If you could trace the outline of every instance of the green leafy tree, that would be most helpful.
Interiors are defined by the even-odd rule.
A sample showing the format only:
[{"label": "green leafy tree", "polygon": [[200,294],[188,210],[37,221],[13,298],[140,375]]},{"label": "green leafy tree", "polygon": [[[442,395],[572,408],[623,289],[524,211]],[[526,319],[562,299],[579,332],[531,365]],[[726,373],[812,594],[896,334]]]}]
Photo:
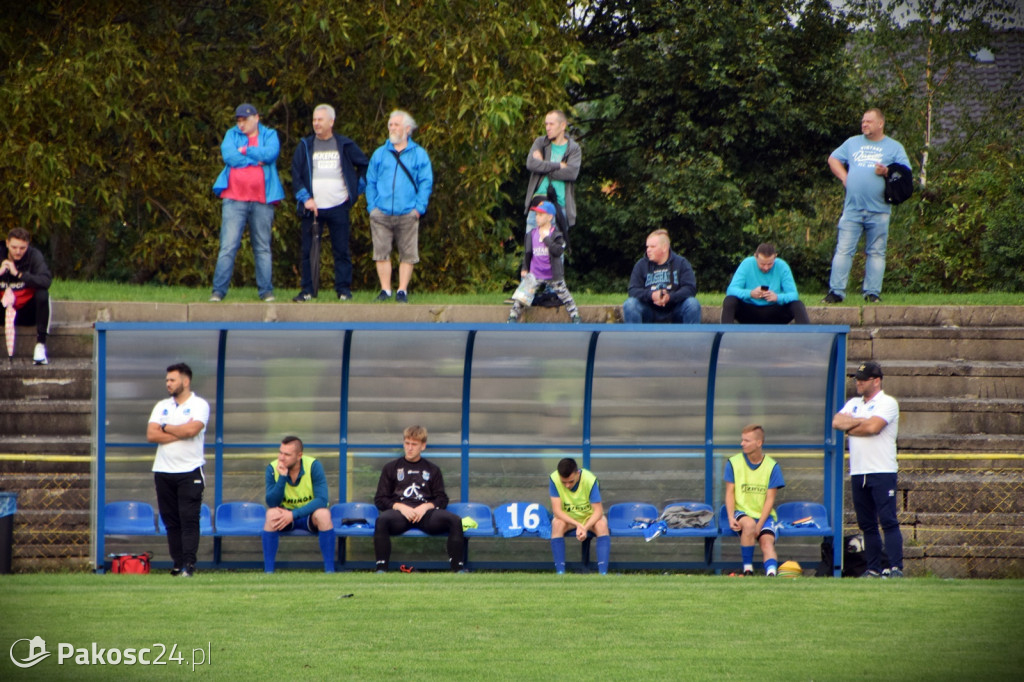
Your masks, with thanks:
[{"label": "green leafy tree", "polygon": [[[366,2],[318,0],[298,4],[283,0],[141,4],[114,0],[77,1],[40,0],[3,5],[0,21],[17,29],[0,36],[0,186],[7,201],[0,209],[5,224],[27,226],[50,253],[58,275],[200,284],[210,282],[221,214],[210,186],[222,166],[218,147],[238,102],[254,102],[264,123],[278,130],[283,146],[278,166],[288,190],[290,158],[299,138],[310,133],[310,115],[316,103],[329,102],[338,110],[336,130],[353,138],[368,154],[385,139],[387,114],[394,108],[408,109],[421,125],[415,139],[431,154],[435,173],[434,192],[420,238],[423,265],[417,272],[417,287],[463,290],[489,285],[493,265],[506,259],[501,242],[511,230],[502,183],[521,169],[521,148],[539,114],[563,98],[566,85],[580,82],[587,62],[571,35],[560,30],[567,8],[535,0]],[[298,225],[290,191],[274,221],[275,281],[281,286],[297,284]],[[361,201],[353,212],[357,281],[373,282],[366,214]],[[239,253],[236,280],[253,279],[251,258],[245,246]]]},{"label": "green leafy tree", "polygon": [[[1024,74],[1017,73],[995,88],[983,74],[987,67],[978,56],[992,51],[998,59],[1001,47],[1021,49],[1022,32],[1004,30],[1021,24],[1020,8],[1014,0],[982,0],[966,3],[943,0],[858,0],[847,3],[851,21],[860,29],[854,33],[853,50],[857,63],[857,75],[866,106],[880,106],[887,115],[887,133],[902,142],[914,162],[920,193],[916,198],[895,210],[890,233],[890,254],[887,282],[909,291],[971,291],[991,287],[1016,286],[1008,273],[1020,269],[1015,259],[1003,259],[1006,249],[993,244],[988,229],[998,220],[1004,239],[1014,223],[1004,221],[1019,205],[1012,190],[1014,165],[1019,168],[1019,139],[1023,131],[1021,114]],[[1024,240],[1024,225],[1017,219],[1013,242]]]},{"label": "green leafy tree", "polygon": [[643,3],[608,0],[576,3],[574,15],[582,43],[597,63],[582,87],[572,88],[584,149],[579,222],[586,235],[573,241],[575,265],[591,283],[616,277],[621,288],[642,248],[646,233],[661,226],[669,230],[676,249],[693,261],[701,289],[724,289],[739,259],[749,254],[758,240],[755,219],[785,207],[806,206],[806,188],[828,176],[824,159],[843,132],[842,124],[857,105],[848,85],[847,26],[827,1],[747,0],[721,5],[655,0]]}]

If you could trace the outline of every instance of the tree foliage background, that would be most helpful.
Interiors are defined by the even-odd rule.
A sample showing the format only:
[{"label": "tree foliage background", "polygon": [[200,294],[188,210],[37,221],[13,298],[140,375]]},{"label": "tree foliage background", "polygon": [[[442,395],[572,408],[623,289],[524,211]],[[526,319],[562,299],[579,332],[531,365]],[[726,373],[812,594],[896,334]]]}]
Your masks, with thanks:
[{"label": "tree foliage background", "polygon": [[[222,165],[218,147],[239,102],[253,102],[267,125],[277,129],[283,146],[278,168],[288,192],[274,222],[275,283],[297,286],[298,228],[290,186],[290,159],[300,137],[311,134],[311,109],[322,101],[337,110],[336,131],[352,137],[368,155],[385,140],[387,116],[395,107],[408,109],[421,125],[415,137],[430,153],[437,181],[420,241],[423,264],[418,284],[448,290],[476,289],[508,275],[491,267],[505,258],[502,238],[512,231],[501,184],[520,171],[529,141],[547,109],[564,105],[565,86],[580,79],[586,61],[571,35],[559,30],[567,8],[536,0],[383,1],[197,0],[187,3],[138,3],[127,0],[26,0],[0,9],[2,25],[18,27],[0,36],[0,187],[7,200],[0,205],[2,223],[30,227],[61,276],[204,284],[211,280],[219,233],[220,203],[210,189]],[[353,248],[358,277],[369,282],[373,275],[364,200],[354,209]],[[251,251],[239,250],[236,281],[252,281]]]},{"label": "tree foliage background", "polygon": [[[287,194],[274,222],[275,284],[297,287],[298,228],[289,176],[290,158],[318,102],[337,108],[336,131],[351,137],[369,154],[385,140],[387,113],[405,107],[421,123],[415,139],[432,155],[436,185],[420,239],[422,263],[414,286],[445,291],[494,290],[517,278],[527,151],[549,108],[568,108],[585,155],[577,191],[579,214],[568,271],[571,286],[621,292],[649,230],[664,226],[695,267],[700,289],[724,289],[736,263],[760,241],[773,239],[805,288],[824,289],[843,192],[826,167],[827,154],[854,133],[864,108],[878,105],[887,113],[887,133],[903,143],[916,166],[928,151],[927,185],[894,213],[886,289],[966,291],[987,288],[1024,290],[1024,193],[1021,180],[1022,80],[983,93],[955,75],[977,65],[972,56],[980,47],[998,48],[997,30],[1010,27],[1014,0],[850,0],[841,11],[826,0],[740,0],[719,5],[671,0],[571,0],[564,4],[527,0],[379,0],[375,1],[195,0],[188,3],[136,3],[129,0],[24,0],[1,7],[0,77],[0,220],[30,228],[60,277],[208,285],[218,243],[220,204],[210,188],[222,165],[218,147],[237,104],[250,100],[282,138],[280,170]],[[356,288],[376,286],[363,200],[352,213]],[[251,251],[239,251],[235,283],[252,282]],[[957,110],[965,98],[983,103],[981,109]]]}]

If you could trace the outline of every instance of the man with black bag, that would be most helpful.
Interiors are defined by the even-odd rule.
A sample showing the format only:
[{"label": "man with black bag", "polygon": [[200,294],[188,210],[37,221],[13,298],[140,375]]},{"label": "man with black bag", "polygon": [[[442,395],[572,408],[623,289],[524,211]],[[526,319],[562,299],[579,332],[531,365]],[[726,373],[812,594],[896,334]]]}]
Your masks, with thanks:
[{"label": "man with black bag", "polygon": [[366,178],[366,197],[373,243],[373,257],[380,282],[381,291],[376,300],[381,303],[392,299],[392,269],[391,254],[393,246],[397,248],[399,256],[399,282],[393,299],[399,303],[408,303],[408,290],[415,264],[419,262],[418,237],[420,218],[425,214],[433,184],[432,166],[427,152],[412,140],[411,135],[417,126],[411,115],[404,111],[394,110],[389,117],[388,126],[389,138],[371,157]]}]

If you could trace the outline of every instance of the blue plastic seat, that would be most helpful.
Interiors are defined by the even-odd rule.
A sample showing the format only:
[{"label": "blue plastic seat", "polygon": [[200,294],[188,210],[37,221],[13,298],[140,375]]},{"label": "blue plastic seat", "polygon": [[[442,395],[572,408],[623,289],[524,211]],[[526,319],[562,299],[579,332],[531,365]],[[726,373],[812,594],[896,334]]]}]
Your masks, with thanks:
[{"label": "blue plastic seat", "polygon": [[487,537],[495,535],[495,527],[490,507],[482,503],[466,502],[450,503],[446,508],[451,512],[462,518],[469,517],[476,521],[478,528],[464,530],[465,537]]},{"label": "blue plastic seat", "polygon": [[[333,505],[330,509],[335,535],[349,537],[372,537],[376,520],[380,513],[375,505],[369,503],[355,502],[347,502]],[[343,524],[347,519],[349,524]]]},{"label": "blue plastic seat", "polygon": [[[200,534],[203,536],[210,536],[214,535],[214,529],[212,521],[212,513],[209,506],[204,503],[201,505],[200,514]],[[157,517],[158,529],[159,534],[166,535],[166,528],[162,519],[158,513]]]},{"label": "blue plastic seat", "polygon": [[118,501],[105,504],[104,512],[104,535],[156,535],[155,514],[153,506],[146,502],[134,501]]},{"label": "blue plastic seat", "polygon": [[[814,502],[793,501],[780,504],[776,509],[779,532],[780,536],[831,536],[833,532],[828,520],[828,512],[824,505]],[[807,518],[811,519],[809,523],[794,527],[793,523]]]},{"label": "blue plastic seat", "polygon": [[739,536],[736,532],[731,529],[726,506],[721,505],[718,520],[718,531],[721,536]]},{"label": "blue plastic seat", "polygon": [[266,508],[261,504],[250,502],[230,502],[219,505],[216,510],[215,521],[216,536],[235,536],[260,535],[265,524]]},{"label": "blue plastic seat", "polygon": [[704,559],[708,566],[712,564],[714,543],[720,533],[712,505],[701,502],[684,501],[667,504],[663,512],[676,507],[682,507],[691,511],[707,511],[712,513],[711,521],[706,527],[676,528],[669,527],[665,532],[665,537],[703,537],[705,546]]},{"label": "blue plastic seat", "polygon": [[637,518],[657,520],[659,516],[658,508],[654,504],[635,502],[611,504],[606,513],[611,536],[632,537],[644,537],[644,529],[639,527],[632,527]]}]

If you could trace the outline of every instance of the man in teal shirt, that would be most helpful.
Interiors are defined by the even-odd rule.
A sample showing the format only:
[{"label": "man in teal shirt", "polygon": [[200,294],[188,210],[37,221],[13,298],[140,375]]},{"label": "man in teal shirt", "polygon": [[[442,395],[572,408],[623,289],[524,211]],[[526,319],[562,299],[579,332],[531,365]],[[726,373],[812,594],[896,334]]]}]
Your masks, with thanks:
[{"label": "man in teal shirt", "polygon": [[[557,205],[564,210],[567,226],[571,229],[576,223],[575,183],[579,173],[582,157],[581,148],[573,139],[566,135],[567,119],[565,113],[559,110],[554,110],[545,115],[545,134],[535,139],[526,160],[526,167],[531,173],[524,207],[526,216],[530,216],[531,203],[536,195],[549,196],[549,188],[553,188]],[[527,232],[533,227],[528,225]]]},{"label": "man in teal shirt", "polygon": [[797,324],[810,324],[805,305],[800,301],[796,285],[789,266],[784,260],[778,258],[773,243],[762,243],[757,248],[754,255],[743,260],[732,278],[722,308],[721,322],[726,325],[735,322],[751,324],[787,324],[793,320]]},{"label": "man in teal shirt", "polygon": [[265,572],[273,574],[280,533],[295,530],[303,530],[317,536],[326,573],[334,573],[334,546],[335,536],[328,506],[328,486],[322,464],[314,458],[303,454],[303,442],[297,436],[286,436],[281,443],[277,459],[268,464],[265,470],[265,482],[267,511],[262,536]]}]

